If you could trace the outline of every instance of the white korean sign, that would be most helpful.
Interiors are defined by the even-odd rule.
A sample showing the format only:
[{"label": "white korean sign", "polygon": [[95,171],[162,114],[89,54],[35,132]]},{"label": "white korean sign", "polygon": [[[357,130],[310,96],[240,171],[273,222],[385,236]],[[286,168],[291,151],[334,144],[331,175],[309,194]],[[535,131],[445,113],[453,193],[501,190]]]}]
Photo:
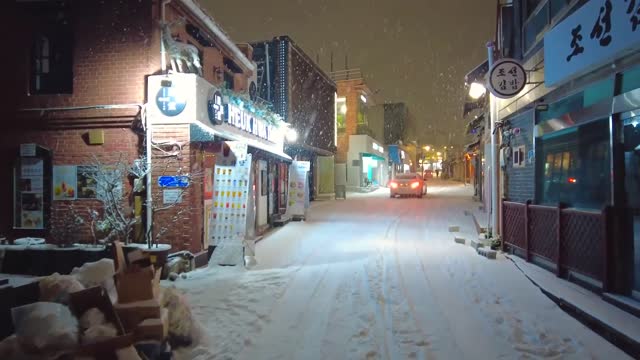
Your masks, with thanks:
[{"label": "white korean sign", "polygon": [[496,97],[506,99],[513,97],[522,91],[526,84],[527,80],[526,72],[522,65],[518,61],[511,59],[501,59],[495,63],[489,71],[488,82],[488,88]]},{"label": "white korean sign", "polygon": [[590,0],[571,15],[545,34],[544,41],[545,86],[550,87],[555,86],[584,74],[617,59],[629,51],[635,51],[640,45],[640,0]]},{"label": "white korean sign", "polygon": [[178,204],[182,202],[182,199],[183,189],[165,189],[167,190],[163,190],[163,204],[166,205]]}]

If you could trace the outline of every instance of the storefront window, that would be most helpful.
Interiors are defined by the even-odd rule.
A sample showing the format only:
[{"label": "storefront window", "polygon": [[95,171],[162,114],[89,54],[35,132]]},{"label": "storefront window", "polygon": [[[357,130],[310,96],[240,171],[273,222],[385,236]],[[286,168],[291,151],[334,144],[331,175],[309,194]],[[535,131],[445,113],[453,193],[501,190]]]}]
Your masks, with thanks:
[{"label": "storefront window", "polygon": [[347,114],[346,99],[344,98],[338,98],[336,101],[337,114],[336,119],[338,132],[343,132],[346,128],[346,112]]},{"label": "storefront window", "polygon": [[539,139],[536,145],[538,158],[543,160],[538,163],[539,176],[536,181],[536,197],[537,203],[551,205],[562,203],[570,207],[594,209],[600,209],[610,202],[610,164],[608,119],[603,119],[598,121],[547,135]]},{"label": "storefront window", "polygon": [[357,117],[357,125],[368,125],[367,114],[367,107],[365,103],[361,100],[359,100],[358,112]]}]

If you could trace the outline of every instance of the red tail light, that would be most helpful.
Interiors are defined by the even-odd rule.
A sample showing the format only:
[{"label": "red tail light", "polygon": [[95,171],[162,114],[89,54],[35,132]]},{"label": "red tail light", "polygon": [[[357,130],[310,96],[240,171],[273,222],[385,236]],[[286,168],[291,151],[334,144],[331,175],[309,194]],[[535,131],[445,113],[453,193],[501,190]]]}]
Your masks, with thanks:
[{"label": "red tail light", "polygon": [[390,187],[394,189],[398,188],[398,183],[393,181],[391,182],[390,183]]},{"label": "red tail light", "polygon": [[412,182],[411,184],[411,188],[414,189],[418,188],[420,184],[419,182]]}]

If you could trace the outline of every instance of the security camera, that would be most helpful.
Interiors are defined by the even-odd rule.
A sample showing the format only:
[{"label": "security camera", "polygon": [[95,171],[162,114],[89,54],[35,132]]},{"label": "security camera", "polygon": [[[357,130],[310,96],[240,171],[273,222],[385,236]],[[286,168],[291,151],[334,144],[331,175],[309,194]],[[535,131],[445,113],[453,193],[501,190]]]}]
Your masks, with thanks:
[{"label": "security camera", "polygon": [[520,128],[515,128],[511,130],[513,131],[512,132],[514,136],[518,136],[520,134],[521,130]]}]

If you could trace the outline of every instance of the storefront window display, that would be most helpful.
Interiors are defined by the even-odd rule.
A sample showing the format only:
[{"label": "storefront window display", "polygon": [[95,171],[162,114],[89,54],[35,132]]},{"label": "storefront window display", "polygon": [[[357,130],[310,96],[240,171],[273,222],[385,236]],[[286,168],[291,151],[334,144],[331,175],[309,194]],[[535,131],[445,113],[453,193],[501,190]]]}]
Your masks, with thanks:
[{"label": "storefront window display", "polygon": [[542,137],[537,144],[537,152],[539,157],[538,170],[541,176],[537,176],[536,197],[537,203],[551,205],[562,203],[570,207],[594,209],[600,209],[610,202],[610,187],[611,189],[608,119],[602,119],[591,123],[550,134]]}]

